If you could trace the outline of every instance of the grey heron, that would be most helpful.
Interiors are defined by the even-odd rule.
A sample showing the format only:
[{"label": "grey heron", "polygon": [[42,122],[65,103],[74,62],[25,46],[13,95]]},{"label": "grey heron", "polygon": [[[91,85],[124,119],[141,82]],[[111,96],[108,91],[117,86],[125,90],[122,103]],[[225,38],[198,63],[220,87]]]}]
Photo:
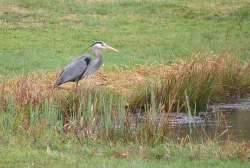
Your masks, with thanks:
[{"label": "grey heron", "polygon": [[84,54],[84,55],[74,59],[70,64],[65,67],[59,76],[55,83],[55,86],[53,87],[57,87],[65,83],[70,82],[75,82],[75,88],[77,91],[78,87],[78,82],[82,79],[84,79],[89,76],[92,75],[101,67],[102,63],[102,50],[107,49],[117,52],[118,52],[118,50],[112,47],[101,41],[96,41],[90,46],[94,55],[95,55],[95,59],[92,58],[90,54]]}]

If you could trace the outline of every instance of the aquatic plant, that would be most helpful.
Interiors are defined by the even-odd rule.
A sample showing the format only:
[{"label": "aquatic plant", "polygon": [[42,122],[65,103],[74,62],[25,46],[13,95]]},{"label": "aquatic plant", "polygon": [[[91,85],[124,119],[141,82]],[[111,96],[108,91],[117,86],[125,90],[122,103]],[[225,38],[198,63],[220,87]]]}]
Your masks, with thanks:
[{"label": "aquatic plant", "polygon": [[[142,69],[136,70],[137,73],[144,74],[148,79],[138,81],[138,86],[133,86],[131,90],[125,92],[113,89],[114,85],[107,87],[98,81],[98,85],[83,85],[80,91],[76,93],[70,89],[61,89],[53,90],[51,86],[56,75],[44,76],[45,83],[37,82],[36,77],[28,76],[24,76],[15,80],[7,81],[1,85],[0,107],[1,129],[4,132],[14,133],[21,132],[27,133],[35,138],[48,131],[75,137],[80,143],[86,140],[103,140],[107,142],[134,142],[142,144],[153,144],[167,141],[171,137],[172,133],[167,114],[174,111],[181,112],[187,112],[190,116],[197,115],[199,111],[206,110],[207,104],[224,101],[231,101],[238,97],[245,96],[249,91],[250,77],[249,63],[240,61],[236,58],[225,55],[217,57],[195,57],[191,60],[166,67]],[[130,86],[135,81],[131,80],[125,87]],[[115,82],[120,87],[121,83]],[[207,138],[205,135],[200,137]]]},{"label": "aquatic plant", "polygon": [[132,98],[129,103],[133,112],[135,109],[149,107],[154,109],[156,105],[162,109],[160,112],[188,112],[192,111],[192,115],[195,115],[197,111],[207,111],[207,105],[218,102],[228,102],[233,101],[248,94],[249,94],[250,79],[249,62],[243,62],[235,57],[227,55],[223,55],[212,57],[206,57],[198,55],[191,60],[184,61],[183,63],[173,65],[157,78],[148,82],[143,89],[140,89]]}]

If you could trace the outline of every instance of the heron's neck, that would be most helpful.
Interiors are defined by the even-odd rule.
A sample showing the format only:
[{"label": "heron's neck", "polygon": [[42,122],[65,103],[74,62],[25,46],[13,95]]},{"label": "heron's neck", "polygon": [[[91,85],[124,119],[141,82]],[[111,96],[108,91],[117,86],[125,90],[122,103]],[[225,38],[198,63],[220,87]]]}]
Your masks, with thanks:
[{"label": "heron's neck", "polygon": [[102,51],[98,49],[93,49],[93,52],[97,59],[98,58],[102,58]]}]

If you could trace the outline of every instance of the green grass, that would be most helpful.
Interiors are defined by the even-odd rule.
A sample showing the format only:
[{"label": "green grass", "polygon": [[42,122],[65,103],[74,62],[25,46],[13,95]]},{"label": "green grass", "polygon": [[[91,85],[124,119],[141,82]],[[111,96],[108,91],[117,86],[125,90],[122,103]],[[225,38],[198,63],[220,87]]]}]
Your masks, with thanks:
[{"label": "green grass", "polygon": [[190,57],[193,53],[228,52],[239,56],[246,59],[250,53],[250,49],[249,45],[250,41],[250,4],[249,0],[219,0],[205,1],[193,0],[189,1],[183,0],[161,0],[153,1],[131,0],[105,1],[84,3],[84,1],[71,0],[61,1],[57,0],[53,1],[47,0],[1,0],[0,3],[0,67],[0,75],[10,75],[39,70],[54,71],[64,67],[74,57],[84,53],[92,41],[96,39],[100,39],[119,49],[121,53],[105,53],[105,69],[133,67],[142,64],[147,64],[170,63],[182,58]]},{"label": "green grass", "polygon": [[[80,145],[76,142],[65,139],[59,145],[55,143],[54,139],[48,137],[46,141],[35,141],[31,138],[16,135],[15,138],[8,136],[1,136],[0,152],[0,167],[68,167],[142,167],[188,167],[214,167],[218,168],[229,167],[229,168],[240,167],[244,168],[249,166],[248,161],[240,160],[233,156],[232,158],[216,159],[216,152],[212,152],[212,145],[207,145],[206,148],[208,149],[206,153],[201,153],[205,148],[201,146],[201,151],[200,155],[192,151],[192,146],[188,145],[179,149],[176,146],[162,145],[152,147],[148,147],[135,145],[129,145],[114,144],[110,147],[103,144],[93,143],[89,142],[85,144]],[[121,153],[127,153],[123,157]],[[213,151],[218,151],[220,150],[214,149]]]},{"label": "green grass", "polygon": [[[223,167],[232,168],[236,167],[243,168],[248,168],[249,164],[239,161],[226,161],[214,160],[192,161],[181,160],[173,161],[163,161],[153,160],[131,159],[124,159],[105,157],[87,157],[81,156],[77,153],[73,153],[62,156],[50,156],[46,154],[44,150],[31,149],[23,148],[17,148],[13,149],[7,149],[5,148],[4,152],[8,152],[7,157],[5,154],[4,157],[6,158],[0,161],[0,166],[7,167],[5,168],[12,167],[52,167],[59,168],[74,167],[91,168],[108,167],[112,167],[131,168],[129,167],[138,168],[144,167],[147,168],[168,168],[172,167],[181,168],[185,167],[190,168],[197,167],[208,167],[225,168]],[[25,152],[21,151],[25,150]]]}]

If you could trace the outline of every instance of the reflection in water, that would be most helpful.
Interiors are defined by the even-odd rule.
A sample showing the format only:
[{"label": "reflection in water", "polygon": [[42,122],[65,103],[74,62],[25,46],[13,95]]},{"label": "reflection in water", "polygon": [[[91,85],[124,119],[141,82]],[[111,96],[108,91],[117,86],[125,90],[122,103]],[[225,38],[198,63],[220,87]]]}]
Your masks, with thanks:
[{"label": "reflection in water", "polygon": [[173,136],[176,138],[180,138],[189,135],[193,139],[197,139],[197,140],[205,138],[214,138],[223,139],[230,138],[239,141],[245,140],[250,141],[250,99],[245,99],[233,104],[221,104],[210,106],[209,111],[210,112],[202,113],[197,117],[192,118],[187,116],[183,114],[180,115],[176,113],[172,114],[172,118],[170,117],[171,122],[173,127],[174,127],[174,131]]},{"label": "reflection in water", "polygon": [[225,115],[228,121],[228,125],[229,125],[231,130],[232,130],[233,135],[238,139],[246,140],[250,140],[250,109],[235,109],[233,110],[228,110],[225,112],[222,113],[225,114]]}]

